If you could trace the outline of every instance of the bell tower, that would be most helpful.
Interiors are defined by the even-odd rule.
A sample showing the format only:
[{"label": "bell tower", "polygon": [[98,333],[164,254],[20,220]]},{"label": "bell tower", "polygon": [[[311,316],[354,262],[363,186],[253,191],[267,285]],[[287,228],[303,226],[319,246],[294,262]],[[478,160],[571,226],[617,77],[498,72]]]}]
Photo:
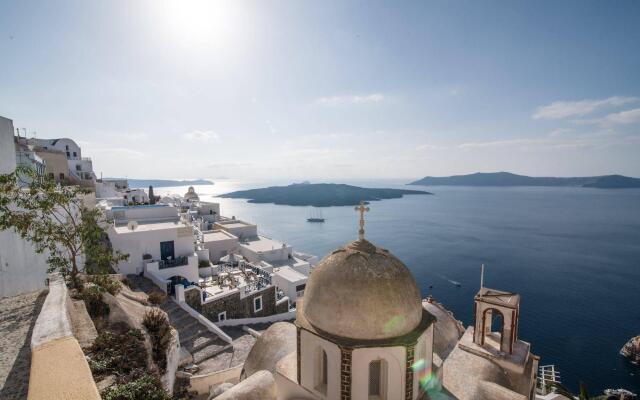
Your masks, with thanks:
[{"label": "bell tower", "polygon": [[[479,291],[474,298],[475,304],[474,314],[475,318],[475,325],[473,341],[477,345],[485,347],[491,347],[500,352],[506,354],[513,354],[514,346],[517,340],[519,316],[520,298],[520,294],[481,287]],[[493,322],[501,322],[496,325]],[[498,328],[493,331],[493,327]]]}]

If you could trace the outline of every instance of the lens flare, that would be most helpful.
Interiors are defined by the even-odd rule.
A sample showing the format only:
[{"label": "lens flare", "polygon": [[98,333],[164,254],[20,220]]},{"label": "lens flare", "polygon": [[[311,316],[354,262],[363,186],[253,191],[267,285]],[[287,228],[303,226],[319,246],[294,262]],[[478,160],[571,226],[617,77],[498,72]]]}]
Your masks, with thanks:
[{"label": "lens flare", "polygon": [[401,315],[397,315],[393,317],[390,320],[385,323],[384,328],[385,333],[388,333],[396,331],[399,327],[404,326],[405,322],[405,317]]},{"label": "lens flare", "polygon": [[442,385],[433,370],[431,365],[428,365],[425,359],[418,359],[413,363],[411,367],[418,378],[421,389],[429,394],[429,398],[434,399],[444,399],[448,398],[442,391]]}]

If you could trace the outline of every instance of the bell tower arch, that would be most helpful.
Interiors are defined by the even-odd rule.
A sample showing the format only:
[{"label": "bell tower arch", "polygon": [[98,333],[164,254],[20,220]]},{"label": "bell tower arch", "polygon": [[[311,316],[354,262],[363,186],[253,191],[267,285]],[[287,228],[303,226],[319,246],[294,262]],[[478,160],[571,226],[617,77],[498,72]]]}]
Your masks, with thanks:
[{"label": "bell tower arch", "polygon": [[[475,323],[473,342],[479,346],[488,347],[492,347],[501,352],[507,354],[513,354],[514,344],[517,340],[519,316],[520,298],[520,294],[481,287],[480,291],[476,295],[474,299],[475,303],[474,317]],[[501,322],[498,326],[500,330],[492,331],[492,323],[499,318]]]}]

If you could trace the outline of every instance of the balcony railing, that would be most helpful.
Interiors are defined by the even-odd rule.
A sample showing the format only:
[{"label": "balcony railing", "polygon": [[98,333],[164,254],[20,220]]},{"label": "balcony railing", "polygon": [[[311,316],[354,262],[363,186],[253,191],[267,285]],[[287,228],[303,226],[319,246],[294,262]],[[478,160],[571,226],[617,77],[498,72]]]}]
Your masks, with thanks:
[{"label": "balcony railing", "polygon": [[162,260],[158,261],[159,269],[163,269],[177,267],[181,266],[188,265],[188,257],[186,256],[181,256],[174,259],[172,259]]}]

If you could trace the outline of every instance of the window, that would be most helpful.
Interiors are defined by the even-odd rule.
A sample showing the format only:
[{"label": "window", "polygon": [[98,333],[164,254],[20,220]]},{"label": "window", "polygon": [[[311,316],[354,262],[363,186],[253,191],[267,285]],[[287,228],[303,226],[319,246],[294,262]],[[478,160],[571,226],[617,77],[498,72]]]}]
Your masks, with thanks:
[{"label": "window", "polygon": [[65,178],[65,177],[64,173],[60,173],[59,175],[59,179],[62,180],[66,179]]},{"label": "window", "polygon": [[378,360],[374,360],[369,363],[369,399],[374,400],[381,400],[385,399],[386,389],[386,361],[379,359]]},{"label": "window", "polygon": [[225,321],[226,319],[226,311],[219,313],[218,316],[218,322]]},{"label": "window", "polygon": [[67,145],[65,145],[65,150],[69,150],[69,146]]},{"label": "window", "polygon": [[77,157],[77,153],[75,152],[73,152],[73,157]]},{"label": "window", "polygon": [[262,296],[257,296],[259,297],[254,298],[254,312],[258,312],[262,310]]},{"label": "window", "polygon": [[76,164],[76,171],[81,171],[81,166],[80,164]]},{"label": "window", "polygon": [[69,159],[70,157],[70,153],[68,150],[66,153],[67,158]]},{"label": "window", "polygon": [[328,378],[328,359],[326,351],[321,348],[318,348],[317,353],[317,365],[316,380],[315,389],[321,393],[325,395],[327,394]]}]

